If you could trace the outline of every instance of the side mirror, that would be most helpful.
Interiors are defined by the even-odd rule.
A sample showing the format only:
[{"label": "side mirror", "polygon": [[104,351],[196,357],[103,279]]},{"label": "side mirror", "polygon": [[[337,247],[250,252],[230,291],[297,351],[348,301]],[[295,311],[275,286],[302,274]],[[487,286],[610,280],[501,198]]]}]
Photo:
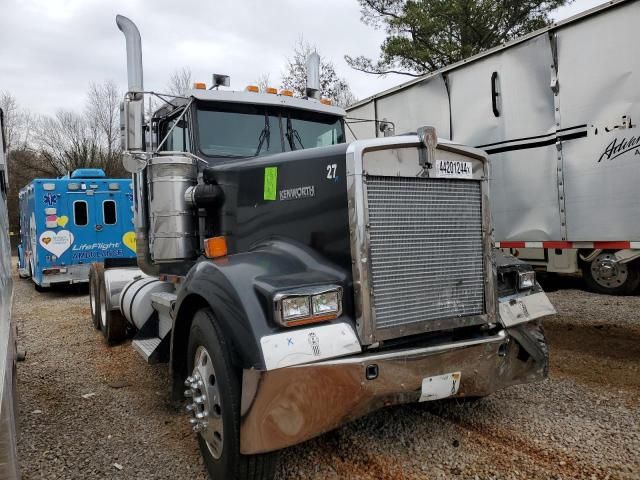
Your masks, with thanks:
[{"label": "side mirror", "polygon": [[120,110],[120,118],[121,142],[123,151],[144,151],[143,113],[144,109],[144,102],[142,97],[139,99],[132,99],[128,97],[121,103]]}]

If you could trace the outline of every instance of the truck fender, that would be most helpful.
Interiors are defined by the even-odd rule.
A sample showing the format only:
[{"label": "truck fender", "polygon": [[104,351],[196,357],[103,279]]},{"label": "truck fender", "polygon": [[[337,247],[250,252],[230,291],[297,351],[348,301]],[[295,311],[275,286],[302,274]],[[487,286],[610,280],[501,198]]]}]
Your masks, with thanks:
[{"label": "truck fender", "polygon": [[186,351],[191,322],[196,311],[203,308],[210,308],[221,330],[232,345],[239,368],[261,370],[265,369],[261,346],[261,337],[281,331],[281,327],[273,321],[270,296],[276,290],[326,284],[336,284],[347,288],[348,274],[304,245],[288,240],[275,239],[259,244],[249,251],[213,260],[203,258],[193,266],[180,286],[173,311],[173,321],[170,364],[174,379],[174,395],[182,392],[182,379],[186,377]]}]

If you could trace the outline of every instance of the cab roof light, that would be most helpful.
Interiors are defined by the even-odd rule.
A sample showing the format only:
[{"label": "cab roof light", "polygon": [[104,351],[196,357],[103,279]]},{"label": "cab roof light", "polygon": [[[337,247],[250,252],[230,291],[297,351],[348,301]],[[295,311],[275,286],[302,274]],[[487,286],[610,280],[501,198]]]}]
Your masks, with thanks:
[{"label": "cab roof light", "polygon": [[280,91],[280,95],[289,97],[293,97],[293,91],[287,89],[283,89]]},{"label": "cab roof light", "polygon": [[206,84],[203,82],[196,82],[193,84],[193,88],[195,89],[199,89],[206,90]]},{"label": "cab roof light", "polygon": [[277,94],[278,92],[276,88],[272,87],[266,87],[265,92],[265,93],[272,94]]},{"label": "cab roof light", "polygon": [[118,190],[120,189],[120,185],[119,184],[114,182],[115,183],[109,183],[108,185],[108,189],[111,190]]},{"label": "cab roof light", "polygon": [[322,98],[319,102],[325,105],[332,105],[332,100],[327,98]]},{"label": "cab roof light", "polygon": [[218,236],[205,239],[204,244],[205,256],[209,258],[217,258],[226,256],[228,251],[225,236]]},{"label": "cab roof light", "polygon": [[259,91],[259,87],[255,85],[249,85],[244,89],[248,92],[258,93]]}]

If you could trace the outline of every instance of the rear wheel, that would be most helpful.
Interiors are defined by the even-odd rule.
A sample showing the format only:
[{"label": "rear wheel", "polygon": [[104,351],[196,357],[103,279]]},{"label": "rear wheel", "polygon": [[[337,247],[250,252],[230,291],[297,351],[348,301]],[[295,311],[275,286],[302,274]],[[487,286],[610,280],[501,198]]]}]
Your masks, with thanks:
[{"label": "rear wheel", "polygon": [[599,255],[590,263],[583,263],[582,268],[584,278],[587,285],[591,290],[599,293],[615,295],[629,295],[635,292],[640,284],[640,273],[637,262],[622,264],[616,261],[615,252],[603,252]]},{"label": "rear wheel", "polygon": [[100,292],[99,285],[104,273],[104,265],[101,263],[92,263],[90,270],[89,281],[90,299],[90,303],[92,322],[95,329],[100,330],[102,322],[100,312]]},{"label": "rear wheel", "polygon": [[108,304],[107,299],[107,294],[103,275],[99,277],[98,290],[100,325],[103,335],[108,345],[114,345],[125,339],[127,332],[127,322],[123,315],[118,311],[113,311]]},{"label": "rear wheel", "polygon": [[190,421],[197,433],[200,449],[209,473],[212,479],[237,480],[269,480],[274,477],[277,455],[273,453],[254,455],[241,455],[240,450],[240,403],[241,393],[240,370],[234,366],[232,349],[221,333],[210,310],[202,309],[195,314],[190,332],[187,354],[188,368],[191,375],[185,383],[189,389],[184,393],[191,402],[186,408],[192,415]]}]

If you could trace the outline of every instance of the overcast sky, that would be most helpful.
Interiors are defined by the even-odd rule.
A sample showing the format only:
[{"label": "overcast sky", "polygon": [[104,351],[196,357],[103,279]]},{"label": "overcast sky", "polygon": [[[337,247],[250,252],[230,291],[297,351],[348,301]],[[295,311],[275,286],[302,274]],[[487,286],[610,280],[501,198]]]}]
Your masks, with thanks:
[{"label": "overcast sky", "polygon": [[[210,83],[213,72],[231,75],[231,88],[242,89],[266,72],[277,87],[283,66],[295,42],[300,36],[318,47],[319,52],[333,61],[339,74],[348,80],[354,93],[360,99],[409,79],[405,76],[390,75],[382,79],[352,70],[343,59],[344,53],[377,57],[384,34],[360,23],[359,3],[355,0],[19,0],[0,0],[0,91],[7,90],[16,97],[21,107],[36,113],[51,114],[61,108],[79,109],[83,106],[88,85],[92,81],[115,80],[124,90],[126,85],[125,39],[115,25],[115,15],[119,13],[130,17],[139,27],[142,38],[145,88],[163,91],[170,73],[181,66],[190,66],[196,80]],[[573,4],[556,12],[554,18],[558,20],[600,4],[603,0],[576,0]]]}]

